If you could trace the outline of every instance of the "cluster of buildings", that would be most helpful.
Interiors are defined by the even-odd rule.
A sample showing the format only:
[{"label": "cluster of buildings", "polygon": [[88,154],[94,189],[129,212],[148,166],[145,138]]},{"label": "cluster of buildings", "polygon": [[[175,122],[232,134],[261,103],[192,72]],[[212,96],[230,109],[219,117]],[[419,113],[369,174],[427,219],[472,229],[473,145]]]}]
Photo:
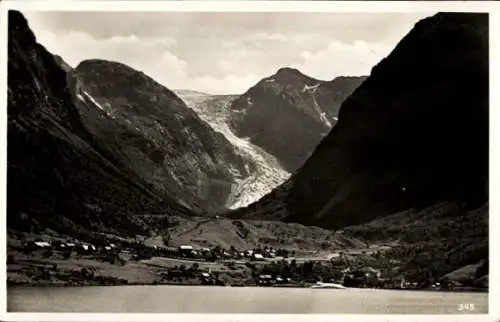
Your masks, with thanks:
[{"label": "cluster of buildings", "polygon": [[[225,249],[218,247],[211,248],[202,247],[196,248],[191,245],[182,245],[176,248],[170,247],[163,247],[164,252],[172,254],[176,253],[182,257],[204,259],[210,260],[225,259],[241,259],[258,261],[285,255],[283,250],[278,250],[271,247],[266,247],[262,249],[258,248],[247,250],[238,250],[233,247],[229,249]],[[159,246],[155,246],[155,249],[159,250]]]},{"label": "cluster of buildings", "polygon": [[283,277],[279,275],[275,276],[268,274],[262,274],[264,275],[259,275],[257,282],[258,286],[271,286],[288,283],[292,283],[293,282],[291,278],[283,278]]},{"label": "cluster of buildings", "polygon": [[89,253],[104,252],[110,252],[118,249],[116,245],[112,243],[108,244],[104,246],[96,246],[90,243],[78,241],[62,241],[58,240],[52,241],[34,240],[36,241],[28,241],[23,244],[24,248],[32,251],[39,250],[48,250],[69,251],[73,251]]}]

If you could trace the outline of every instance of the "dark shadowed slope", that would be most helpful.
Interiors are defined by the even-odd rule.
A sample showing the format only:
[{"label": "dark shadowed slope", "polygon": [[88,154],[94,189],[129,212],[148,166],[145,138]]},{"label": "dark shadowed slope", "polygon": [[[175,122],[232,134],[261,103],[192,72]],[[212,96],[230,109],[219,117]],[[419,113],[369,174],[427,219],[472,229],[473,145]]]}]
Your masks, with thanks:
[{"label": "dark shadowed slope", "polygon": [[238,180],[248,176],[248,170],[244,161],[233,149],[231,145],[221,133],[216,132],[206,123],[175,94],[143,73],[120,63],[94,59],[81,62],[73,73],[75,96],[75,103],[79,110],[84,123],[95,137],[118,157],[131,170],[162,193],[171,196],[187,207],[201,211],[212,211],[219,210],[225,206],[233,184]]},{"label": "dark shadowed slope", "polygon": [[60,61],[38,44],[23,15],[16,11],[9,11],[8,56],[8,160],[7,185],[8,203],[7,208],[9,228],[25,230],[38,226],[73,233],[84,230],[101,231],[119,231],[124,234],[133,234],[143,231],[140,220],[132,214],[147,212],[158,212],[176,214],[188,214],[187,210],[154,190],[120,163],[108,158],[110,151],[106,150],[84,126],[67,86],[66,73],[59,65]]},{"label": "dark shadowed slope", "polygon": [[[478,207],[488,201],[488,121],[489,117],[488,82],[488,14],[442,13],[418,22],[408,35],[404,37],[390,55],[373,68],[371,75],[342,105],[338,123],[316,149],[311,157],[292,179],[288,187],[279,187],[262,201],[232,215],[247,218],[273,216],[277,213],[289,221],[330,228],[362,223],[411,208],[420,209],[442,201],[464,204],[468,208]],[[272,194],[280,196],[274,200]]]},{"label": "dark shadowed slope", "polygon": [[341,104],[366,77],[340,77],[328,82],[313,79],[292,68],[282,68],[275,74],[262,80],[233,102],[231,106],[230,124],[237,136],[244,137],[249,137],[252,142],[277,157],[285,170],[292,173],[304,163],[316,146],[336,122],[338,111]]},{"label": "dark shadowed slope", "polygon": [[370,77],[343,104],[339,117],[339,122],[332,132],[319,146],[297,176],[289,200],[290,220],[330,227],[363,222],[368,219],[389,214],[412,207],[423,207],[442,200],[464,202],[477,207],[488,200],[488,109],[489,105],[488,62],[488,16],[483,14],[439,14],[431,18],[420,21],[387,58],[374,67]]},{"label": "dark shadowed slope", "polygon": [[[365,224],[343,228],[344,236],[356,237],[373,244],[381,242],[399,245],[386,253],[386,257],[399,261],[398,270],[400,274],[413,281],[438,279],[442,278],[454,280],[467,285],[473,285],[479,287],[488,287],[488,274],[487,267],[489,255],[488,227],[489,217],[488,203],[476,209],[469,210],[462,205],[448,202],[442,202],[425,208],[408,210],[392,215],[378,218]],[[486,262],[486,270],[471,270],[471,266],[477,268],[483,266]],[[464,268],[468,274],[463,274]],[[455,271],[463,273],[456,275]]]}]

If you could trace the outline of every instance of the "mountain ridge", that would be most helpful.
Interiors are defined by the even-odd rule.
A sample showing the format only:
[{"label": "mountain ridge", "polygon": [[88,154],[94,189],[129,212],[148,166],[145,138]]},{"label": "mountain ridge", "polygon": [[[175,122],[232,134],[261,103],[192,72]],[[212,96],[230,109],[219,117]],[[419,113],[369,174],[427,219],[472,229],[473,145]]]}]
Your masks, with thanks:
[{"label": "mountain ridge", "polygon": [[282,185],[259,201],[243,209],[228,214],[234,218],[279,218],[287,221],[333,229],[363,223],[413,207],[420,209],[441,201],[465,202],[469,208],[479,207],[488,200],[488,19],[485,14],[441,13],[420,21],[398,44],[391,53],[372,69],[371,74],[343,103],[338,116],[339,121],[327,137],[322,140],[311,156],[286,185]]},{"label": "mountain ridge", "polygon": [[8,73],[8,133],[7,226],[14,229],[27,230],[50,228],[67,231],[74,235],[89,232],[118,232],[125,234],[132,234],[146,230],[139,218],[133,217],[136,212],[158,211],[182,214],[191,214],[187,209],[160,195],[143,181],[127,172],[121,165],[110,161],[92,135],[85,127],[68,90],[67,75],[56,58],[38,43],[24,16],[19,12],[11,10],[8,15],[9,32]]},{"label": "mountain ridge", "polygon": [[[203,213],[222,209],[234,183],[235,178],[249,176],[243,160],[239,155],[235,154],[226,138],[221,134],[214,131],[173,92],[143,73],[121,63],[97,59],[82,61],[75,70],[75,76],[81,83],[83,92],[77,95],[76,105],[81,107],[82,115],[87,125],[100,140],[109,146],[127,165],[133,171],[159,191],[174,198],[187,207]],[[87,97],[93,101],[99,109],[109,116],[105,118],[100,117],[80,103]]]},{"label": "mountain ridge", "polygon": [[367,77],[350,77],[348,83],[344,85],[344,79],[339,78],[336,82],[318,80],[304,74],[297,69],[288,67],[282,67],[274,74],[261,80],[231,104],[230,127],[237,136],[249,138],[251,142],[277,157],[284,169],[288,172],[293,172],[300,167],[321,140],[330,130],[337,120],[338,109],[343,100]]}]

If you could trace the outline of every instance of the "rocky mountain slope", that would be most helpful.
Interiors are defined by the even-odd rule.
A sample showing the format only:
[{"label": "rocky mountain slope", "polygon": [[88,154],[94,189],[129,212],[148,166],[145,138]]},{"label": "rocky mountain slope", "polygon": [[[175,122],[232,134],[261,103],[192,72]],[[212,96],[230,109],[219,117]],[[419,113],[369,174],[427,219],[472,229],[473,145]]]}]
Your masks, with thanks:
[{"label": "rocky mountain slope", "polygon": [[[239,249],[250,249],[261,245],[287,249],[317,251],[323,250],[327,253],[341,249],[357,249],[367,247],[365,243],[356,238],[317,227],[305,226],[299,224],[274,221],[255,221],[220,219],[201,217],[190,217],[170,216],[169,220],[170,226],[169,230],[170,244],[176,246],[188,244],[204,247],[211,247],[218,246],[228,249],[233,246]],[[162,238],[156,238],[156,242],[162,242]]]},{"label": "rocky mountain slope", "polygon": [[107,231],[133,235],[139,232],[147,231],[137,213],[156,212],[175,214],[191,214],[188,210],[159,192],[133,172],[123,163],[87,129],[73,100],[67,81],[67,74],[60,66],[60,61],[38,43],[24,16],[16,11],[8,11],[8,132],[7,163],[7,228],[22,230],[35,230],[47,227],[75,235],[85,231],[99,232]]},{"label": "rocky mountain slope", "polygon": [[242,157],[235,153],[231,145],[223,135],[216,132],[207,124],[175,94],[146,75],[120,63],[101,60],[88,60],[79,64],[72,74],[73,80],[74,99],[85,125],[98,140],[107,146],[128,168],[163,194],[168,195],[187,207],[197,211],[212,212],[225,207],[235,181],[248,177],[250,171]]},{"label": "rocky mountain slope", "polygon": [[289,172],[293,172],[303,164],[320,141],[330,130],[337,120],[338,111],[341,104],[366,77],[340,77],[328,82],[314,79],[303,74],[298,70],[290,68],[281,68],[277,73],[262,80],[237,99],[231,105],[230,124],[236,135],[240,137],[247,138],[252,142],[278,158],[284,169]]},{"label": "rocky mountain slope", "polygon": [[344,235],[367,241],[371,244],[393,242],[399,246],[392,249],[387,255],[390,258],[401,261],[400,272],[409,279],[418,280],[426,276],[436,279],[441,278],[453,280],[470,285],[479,283],[483,287],[488,285],[488,269],[484,270],[478,269],[488,262],[489,254],[488,227],[489,216],[488,204],[470,210],[464,205],[448,202],[441,202],[419,210],[411,209],[392,215],[376,219],[365,224],[343,228]]},{"label": "rocky mountain slope", "polygon": [[199,117],[210,125],[215,131],[223,134],[233,146],[234,151],[243,158],[250,171],[249,176],[245,178],[236,179],[226,204],[228,208],[233,209],[246,206],[251,203],[256,201],[286,180],[291,175],[283,169],[278,161],[275,157],[254,144],[250,140],[237,137],[233,132],[229,126],[230,105],[239,96],[235,95],[210,95],[192,91],[181,90],[175,91],[186,103],[190,107],[197,113]]},{"label": "rocky mountain slope", "polygon": [[311,157],[286,186],[281,186],[257,203],[230,215],[236,218],[275,217],[284,218],[288,221],[331,228],[360,224],[409,209],[420,210],[443,201],[464,205],[463,212],[480,207],[488,201],[488,144],[489,110],[488,18],[486,14],[441,13],[418,22],[389,55],[374,67],[370,76],[342,105],[339,115],[339,122],[318,146]]}]

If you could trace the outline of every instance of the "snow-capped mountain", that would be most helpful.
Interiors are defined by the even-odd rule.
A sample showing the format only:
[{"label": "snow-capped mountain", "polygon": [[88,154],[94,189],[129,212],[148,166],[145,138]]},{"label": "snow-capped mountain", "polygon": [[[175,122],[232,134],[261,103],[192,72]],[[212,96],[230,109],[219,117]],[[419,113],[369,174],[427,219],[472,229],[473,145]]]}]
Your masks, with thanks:
[{"label": "snow-capped mountain", "polygon": [[185,103],[195,111],[201,119],[208,123],[216,132],[222,133],[233,146],[236,153],[240,155],[245,161],[249,173],[249,177],[236,179],[237,183],[233,185],[232,190],[227,200],[226,206],[231,209],[243,207],[259,199],[277,186],[285,181],[291,174],[285,171],[275,157],[261,148],[254,144],[248,139],[238,137],[232,131],[228,124],[229,114],[229,108],[233,100],[237,98],[237,95],[211,95],[193,91],[183,90],[175,90],[176,94],[183,99]]},{"label": "snow-capped mountain", "polygon": [[297,170],[308,158],[316,146],[329,132],[336,123],[339,110],[342,103],[367,77],[338,77],[331,81],[322,81],[310,77],[293,68],[281,68],[275,74],[263,79],[245,93],[232,102],[230,109],[230,127],[238,137],[248,137],[252,142],[273,155],[278,159],[283,168],[290,172]]}]

